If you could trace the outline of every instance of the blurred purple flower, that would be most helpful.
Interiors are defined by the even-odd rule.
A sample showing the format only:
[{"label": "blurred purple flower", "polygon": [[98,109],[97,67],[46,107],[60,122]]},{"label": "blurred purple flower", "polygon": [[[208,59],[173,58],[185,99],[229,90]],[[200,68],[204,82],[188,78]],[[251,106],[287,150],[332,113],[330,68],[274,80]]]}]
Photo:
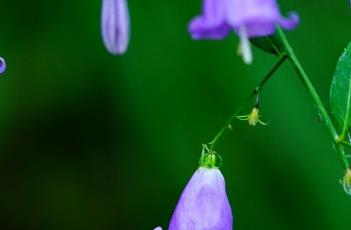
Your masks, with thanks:
[{"label": "blurred purple flower", "polygon": [[104,44],[107,50],[114,55],[123,54],[126,52],[129,43],[130,33],[130,21],[129,17],[128,6],[126,0],[103,0],[102,9],[101,27]]},{"label": "blurred purple flower", "polygon": [[293,29],[298,25],[299,19],[297,13],[290,13],[288,19],[281,16],[276,0],[203,0],[203,10],[202,15],[195,18],[189,23],[189,30],[193,39],[217,39],[217,40],[225,38],[231,30],[234,30],[240,38],[240,43],[239,50],[243,57],[244,62],[248,64],[252,62],[252,56],[249,42],[249,38],[253,37],[266,36],[274,34],[276,25],[278,25],[285,29]]},{"label": "blurred purple flower", "polygon": [[[179,200],[176,208],[174,212],[170,223],[169,230],[202,230],[206,229],[217,230],[232,230],[233,220],[231,208],[226,194],[225,183],[224,179],[219,169],[215,168],[210,168],[200,167],[194,174],[185,188]],[[162,230],[159,226],[156,230]]]},{"label": "blurred purple flower", "polygon": [[0,74],[4,73],[6,69],[6,64],[5,60],[1,57],[0,58]]}]

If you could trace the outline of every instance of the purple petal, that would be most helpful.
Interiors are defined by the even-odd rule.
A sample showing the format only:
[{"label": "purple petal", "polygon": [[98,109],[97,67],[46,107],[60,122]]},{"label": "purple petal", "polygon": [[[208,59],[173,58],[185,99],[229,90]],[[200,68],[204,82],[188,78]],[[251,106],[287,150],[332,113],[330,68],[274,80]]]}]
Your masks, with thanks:
[{"label": "purple petal", "polygon": [[226,37],[230,31],[230,27],[226,24],[225,23],[218,25],[214,27],[209,25],[205,18],[201,18],[203,17],[199,17],[194,19],[193,20],[189,25],[189,31],[191,34],[193,39],[197,40],[202,39],[211,39],[220,40]]},{"label": "purple petal", "polygon": [[291,14],[291,19],[285,19],[281,16],[278,5],[275,0],[244,0],[246,1],[239,0],[227,0],[227,13],[228,23],[236,29],[234,30],[238,33],[240,26],[245,26],[247,33],[249,37],[265,36],[273,34],[275,30],[276,25],[278,24],[287,29],[292,29],[296,27],[298,23],[298,18],[297,14]]},{"label": "purple petal", "polygon": [[103,0],[102,9],[101,27],[103,40],[106,48],[110,53],[115,54],[123,54],[127,49],[129,43],[130,31],[130,25],[128,8],[126,0]]},{"label": "purple petal", "polygon": [[225,182],[221,172],[217,169],[211,169],[200,167],[194,174],[188,183],[179,200],[170,223],[169,230],[202,230],[206,229],[221,230],[232,230],[233,219],[230,205],[225,190]]},{"label": "purple petal", "polygon": [[299,23],[299,17],[297,13],[292,12],[292,13],[289,14],[289,18],[285,18],[281,17],[278,22],[279,24],[282,28],[290,30],[295,28]]},{"label": "purple petal", "polygon": [[[270,35],[275,33],[276,23],[274,23],[269,20],[266,21],[261,19],[262,20],[256,20],[252,19],[254,20],[247,21],[244,25],[246,29],[248,37],[250,38],[255,37]],[[235,31],[238,31],[238,29],[235,29]]]},{"label": "purple petal", "polygon": [[222,39],[228,34],[231,29],[233,29],[238,33],[240,27],[244,26],[247,33],[248,37],[266,36],[274,33],[276,25],[278,24],[286,29],[292,29],[296,27],[299,21],[297,14],[291,14],[289,18],[286,19],[281,16],[276,0],[203,0],[203,10],[202,15],[192,20],[189,26],[189,31],[191,34],[193,39]]},{"label": "purple petal", "polygon": [[4,73],[6,69],[6,64],[5,60],[1,57],[0,58],[0,74]]},{"label": "purple petal", "polygon": [[279,18],[280,16],[279,10],[275,0],[244,0],[246,1],[238,0],[227,0],[226,9],[226,16],[229,24],[234,27],[238,27],[242,25],[246,25],[248,23],[253,24],[254,22],[258,23],[259,22],[264,22],[265,24],[269,22],[271,23],[275,23],[275,20]]},{"label": "purple petal", "polygon": [[227,0],[204,0],[203,6],[203,10],[202,15],[197,17],[190,22],[189,27],[189,31],[191,34],[193,39],[206,39],[204,38],[213,39],[223,39],[229,32],[230,28],[225,22],[225,7],[223,7],[223,3]]},{"label": "purple petal", "polygon": [[221,2],[223,2],[226,0],[204,0],[203,9],[203,16],[205,20],[206,18],[207,23],[212,26],[217,26],[221,24],[222,24],[223,21],[225,16],[224,13],[225,13],[225,9],[222,7]]}]

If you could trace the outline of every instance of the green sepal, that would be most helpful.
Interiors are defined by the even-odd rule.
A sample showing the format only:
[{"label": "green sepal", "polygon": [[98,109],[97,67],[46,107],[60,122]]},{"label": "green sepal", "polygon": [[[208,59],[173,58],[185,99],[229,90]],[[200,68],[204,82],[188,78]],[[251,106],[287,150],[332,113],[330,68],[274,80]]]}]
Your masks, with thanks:
[{"label": "green sepal", "polygon": [[268,53],[280,56],[280,55],[284,53],[284,48],[282,43],[278,36],[274,34],[274,35],[260,37],[256,37],[250,38],[250,42],[255,46],[265,52]]},{"label": "green sepal", "polygon": [[214,151],[209,152],[204,154],[203,153],[199,161],[199,165],[200,167],[211,168],[217,168],[221,167],[222,163],[222,159],[221,156]]}]

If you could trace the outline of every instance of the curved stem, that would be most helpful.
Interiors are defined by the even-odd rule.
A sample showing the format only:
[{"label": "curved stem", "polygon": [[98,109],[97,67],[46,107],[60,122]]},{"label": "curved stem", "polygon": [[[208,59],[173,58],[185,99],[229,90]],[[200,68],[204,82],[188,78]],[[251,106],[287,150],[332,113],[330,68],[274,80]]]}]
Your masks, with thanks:
[{"label": "curved stem", "polygon": [[282,43],[287,55],[290,62],[294,66],[295,71],[312,98],[319,112],[325,123],[328,128],[334,142],[340,158],[345,169],[349,169],[349,163],[346,157],[342,146],[341,145],[339,136],[326,109],[321,100],[313,85],[304,70],[287,40],[284,33],[280,27],[278,27],[277,30]]},{"label": "curved stem", "polygon": [[239,107],[233,114],[222,129],[221,129],[209,144],[209,151],[213,151],[217,144],[219,140],[221,140],[227,133],[230,128],[230,126],[233,121],[241,111],[252,99],[257,93],[261,92],[266,84],[271,78],[273,75],[285,61],[287,57],[284,53],[279,60],[275,65],[267,74],[261,81],[257,87],[253,91],[249,96]]}]

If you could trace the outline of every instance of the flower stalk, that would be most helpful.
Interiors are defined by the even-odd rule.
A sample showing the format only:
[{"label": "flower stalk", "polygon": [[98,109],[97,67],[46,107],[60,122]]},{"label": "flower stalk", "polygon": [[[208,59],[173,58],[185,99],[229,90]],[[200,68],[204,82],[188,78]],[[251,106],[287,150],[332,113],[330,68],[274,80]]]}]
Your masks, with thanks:
[{"label": "flower stalk", "polygon": [[231,125],[232,123],[242,111],[245,107],[257,94],[261,92],[267,83],[271,78],[274,74],[287,59],[287,57],[285,54],[281,54],[281,56],[279,60],[274,66],[261,81],[258,85],[249,96],[239,107],[233,114],[222,129],[218,132],[209,144],[208,143],[210,152],[214,151],[215,148],[219,141],[224,138],[228,131],[229,130],[230,130],[232,126]]},{"label": "flower stalk", "polygon": [[306,90],[308,91],[316,106],[331,135],[343,167],[346,171],[350,168],[350,164],[345,153],[344,145],[351,146],[351,144],[339,135],[338,134],[334,125],[329,115],[318,94],[308,76],[301,65],[288,41],[285,36],[283,31],[278,25],[277,30],[277,34],[283,46],[284,50],[280,54],[280,59],[276,64],[262,80],[256,88],[250,95],[233,114],[223,128],[219,131],[208,145],[211,153],[215,148],[219,141],[224,138],[230,128],[232,123],[242,110],[253,98],[256,95],[263,90],[264,87],[271,78],[276,71],[280,68],[283,63],[287,60],[291,63],[297,75],[302,82]]}]

